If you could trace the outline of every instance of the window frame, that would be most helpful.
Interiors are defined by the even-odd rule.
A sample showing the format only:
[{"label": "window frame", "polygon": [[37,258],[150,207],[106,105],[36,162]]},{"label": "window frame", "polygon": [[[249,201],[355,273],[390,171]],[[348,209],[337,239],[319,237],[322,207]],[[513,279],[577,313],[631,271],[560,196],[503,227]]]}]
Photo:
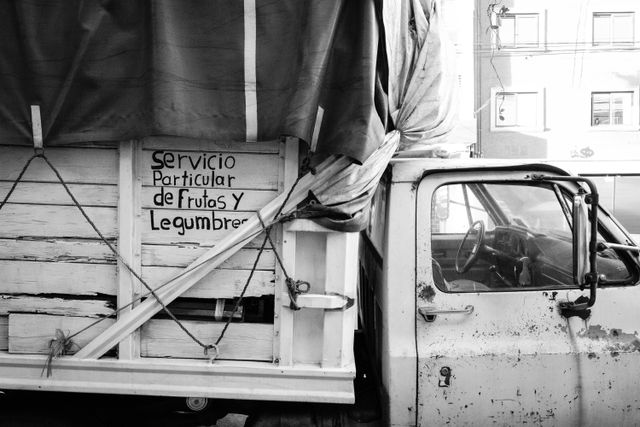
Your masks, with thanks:
[{"label": "window frame", "polygon": [[[545,100],[546,96],[544,88],[530,88],[524,87],[520,88],[500,87],[492,87],[491,92],[490,105],[491,109],[490,114],[490,130],[493,132],[543,132],[545,129]],[[498,106],[497,98],[501,93],[510,94],[527,94],[534,93],[537,95],[536,104],[536,126],[497,126],[497,120],[498,116],[496,110]]]},{"label": "window frame", "polygon": [[[444,185],[477,183],[488,184],[521,184],[532,183],[523,177],[529,173],[523,170],[489,170],[486,177],[478,178],[477,171],[461,170],[454,173],[438,173],[424,177],[418,189],[417,208],[417,214],[420,218],[417,223],[418,240],[423,242],[424,248],[433,257],[433,243],[432,220],[433,201],[435,192]],[[619,223],[612,218],[605,209],[599,206],[598,225],[598,231],[607,241],[624,243],[621,239],[625,234]],[[601,286],[608,288],[626,288],[640,285],[640,262],[625,252],[621,258],[632,277],[623,283],[606,283]],[[480,295],[491,295],[516,292],[525,293],[532,292],[565,290],[569,291],[579,289],[577,285],[572,284],[563,287],[554,286],[535,288],[503,288],[479,292]],[[470,294],[479,293],[476,291],[453,291],[440,288],[435,282],[431,262],[425,264],[428,270],[427,274],[440,292],[447,294]],[[575,190],[564,182],[556,182],[563,194],[570,194]],[[420,216],[421,206],[427,209],[428,215]]]},{"label": "window frame", "polygon": [[[587,103],[589,111],[589,121],[587,127],[592,131],[637,131],[639,128],[639,111],[638,107],[639,97],[639,92],[637,87],[598,88],[592,88],[587,94]],[[594,125],[593,110],[594,112],[593,98],[594,94],[614,94],[617,93],[631,93],[631,107],[629,113],[631,121],[630,124],[614,124]],[[609,110],[609,116],[611,117],[612,111],[610,105]]]},{"label": "window frame", "polygon": [[[636,33],[636,26],[635,11],[592,11],[591,28],[591,44],[593,47],[600,48],[626,46],[633,47],[635,43]],[[614,32],[615,23],[614,18],[617,16],[624,16],[631,16],[632,20],[631,26],[632,32],[631,40],[627,41],[615,41],[614,35],[613,30]],[[596,41],[596,18],[607,16],[609,17],[609,34],[608,41]]]},{"label": "window frame", "polygon": [[[499,50],[535,50],[540,49],[542,44],[541,37],[543,28],[541,24],[541,13],[537,12],[518,12],[514,13],[510,12],[499,17],[500,23],[497,33],[496,45]],[[519,21],[525,17],[530,17],[534,15],[537,19],[537,24],[536,41],[535,45],[531,43],[519,43],[518,36]],[[502,21],[506,19],[513,19],[513,45],[507,46],[503,45],[502,41],[501,30],[503,28]]]}]

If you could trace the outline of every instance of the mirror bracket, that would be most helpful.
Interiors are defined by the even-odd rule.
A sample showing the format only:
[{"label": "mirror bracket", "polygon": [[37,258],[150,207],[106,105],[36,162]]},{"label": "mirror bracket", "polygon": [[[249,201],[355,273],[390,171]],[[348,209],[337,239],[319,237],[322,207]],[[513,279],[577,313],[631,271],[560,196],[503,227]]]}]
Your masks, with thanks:
[{"label": "mirror bracket", "polygon": [[590,271],[584,275],[584,283],[580,283],[581,291],[588,285],[590,293],[589,297],[582,296],[578,298],[573,302],[566,302],[560,303],[560,312],[565,317],[578,316],[585,319],[590,316],[590,312],[589,308],[595,304],[596,298],[596,292],[599,279],[596,266],[597,248],[597,225],[598,227],[597,215],[599,199],[597,188],[593,182],[587,178],[575,176],[551,176],[540,174],[531,174],[530,179],[534,181],[544,181],[548,182],[561,181],[580,183],[581,182],[586,183],[591,193],[587,194],[584,188],[579,186],[577,193],[585,195],[584,202],[593,206],[590,210],[590,215],[591,229],[589,246],[589,257]]}]

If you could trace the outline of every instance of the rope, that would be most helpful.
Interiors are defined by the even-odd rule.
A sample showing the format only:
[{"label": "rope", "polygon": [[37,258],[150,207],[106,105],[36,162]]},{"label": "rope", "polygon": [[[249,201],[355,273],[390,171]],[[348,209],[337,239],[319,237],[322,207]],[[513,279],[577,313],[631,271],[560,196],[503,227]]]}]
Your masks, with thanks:
[{"label": "rope", "polygon": [[[266,226],[258,210],[256,213],[265,233],[265,238],[264,238],[249,275],[232,311],[225,324],[215,344],[216,349],[223,338],[235,314],[238,310],[245,295],[252,277],[255,272],[260,258],[268,240],[279,264],[286,278],[288,288],[290,279],[282,262],[279,254],[271,238],[270,233],[273,225]],[[304,174],[300,174],[290,189],[283,202],[274,216],[274,220],[278,219],[303,175]],[[310,163],[308,155],[303,162],[303,171],[308,168]],[[312,174],[316,174],[314,169],[309,169]],[[213,361],[215,357],[210,360]]]},{"label": "rope", "polygon": [[[225,334],[235,314],[238,310],[258,265],[259,261],[268,241],[284,274],[291,299],[291,308],[296,310],[300,309],[294,301],[297,294],[308,291],[310,286],[308,282],[294,281],[288,274],[274,243],[270,235],[270,231],[273,225],[267,227],[258,211],[257,214],[263,229],[266,234],[243,289],[215,344],[205,344],[184,326],[157,295],[156,291],[206,263],[208,259],[202,262],[184,270],[178,275],[163,283],[154,289],[131,267],[112,244],[105,237],[75,197],[57,169],[49,160],[42,149],[37,151],[27,161],[0,206],[0,210],[3,208],[28,169],[32,161],[37,157],[41,157],[51,169],[75,205],[89,224],[99,237],[122,264],[148,291],[148,292],[136,298],[129,303],[115,310],[114,315],[118,313],[150,295],[159,303],[166,314],[195,342],[203,348],[205,355],[213,348],[215,355],[211,360],[213,361],[219,354],[218,346]],[[106,318],[100,318],[74,333],[68,336],[58,329],[56,331],[56,337],[49,342],[49,355],[43,369],[47,371],[47,377],[51,376],[51,365],[53,359],[69,352],[76,345],[71,339],[102,321]],[[302,173],[295,181],[274,217],[275,223],[303,175]],[[310,159],[308,155],[304,160],[301,169],[315,174],[315,169],[310,166]]]},{"label": "rope", "polygon": [[14,191],[17,185],[21,180],[26,171],[31,163],[35,158],[39,156],[38,154],[34,154],[33,156],[29,158],[8,192],[4,199],[0,205],[0,210],[3,208]]},{"label": "rope", "polygon": [[[187,329],[167,307],[162,300],[158,297],[156,293],[148,284],[127,262],[121,255],[105,237],[91,219],[70,190],[68,186],[56,168],[49,160],[44,153],[35,155],[42,158],[52,170],[70,197],[85,219],[103,242],[107,245],[110,250],[122,264],[149,292],[161,306],[163,310],[190,338],[204,349],[205,355],[209,349],[214,347],[209,344],[205,344],[196,337],[192,332]],[[80,331],[68,337],[70,339],[82,332]]]}]

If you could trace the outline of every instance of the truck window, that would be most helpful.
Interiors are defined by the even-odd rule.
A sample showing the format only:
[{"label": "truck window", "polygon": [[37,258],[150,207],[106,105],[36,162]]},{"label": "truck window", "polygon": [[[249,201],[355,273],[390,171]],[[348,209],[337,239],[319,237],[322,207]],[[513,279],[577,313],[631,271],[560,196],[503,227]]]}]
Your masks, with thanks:
[{"label": "truck window", "polygon": [[[574,286],[572,275],[573,262],[570,205],[558,187],[533,185],[529,183],[455,183],[441,186],[433,193],[431,206],[432,264],[435,284],[443,291],[456,292],[476,292],[539,289],[569,288]],[[633,277],[620,255],[612,250],[601,250],[598,259],[598,269],[603,275],[605,283],[626,284],[632,282]]]}]

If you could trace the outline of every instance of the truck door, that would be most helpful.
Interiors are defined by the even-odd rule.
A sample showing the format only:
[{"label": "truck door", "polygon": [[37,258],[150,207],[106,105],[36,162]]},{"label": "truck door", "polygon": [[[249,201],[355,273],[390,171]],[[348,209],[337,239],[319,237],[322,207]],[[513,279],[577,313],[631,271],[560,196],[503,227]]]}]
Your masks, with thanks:
[{"label": "truck door", "polygon": [[[532,423],[536,425],[637,425],[640,421],[640,318],[637,314],[640,301],[638,259],[629,252],[611,250],[602,245],[597,260],[601,281],[596,303],[588,315],[565,318],[559,312],[558,301],[574,300],[583,293],[573,284],[570,198],[574,190],[564,184],[534,183],[526,178],[527,172],[495,171],[478,179],[478,173],[450,172],[427,176],[420,184],[417,197],[416,286],[416,330],[418,390],[417,425],[469,424],[476,425],[516,425]],[[625,243],[626,234],[603,214],[599,228],[599,241]]]}]

